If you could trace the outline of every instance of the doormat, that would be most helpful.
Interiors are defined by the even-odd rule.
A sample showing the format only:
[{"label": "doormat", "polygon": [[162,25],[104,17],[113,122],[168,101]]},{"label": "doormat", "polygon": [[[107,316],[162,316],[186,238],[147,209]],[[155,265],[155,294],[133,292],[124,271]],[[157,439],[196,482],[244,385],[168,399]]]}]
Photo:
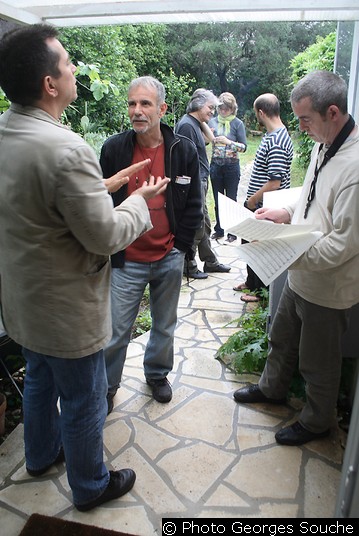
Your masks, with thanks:
[{"label": "doormat", "polygon": [[63,519],[37,514],[32,514],[23,528],[19,536],[135,536],[130,534],[102,528],[88,525]]}]

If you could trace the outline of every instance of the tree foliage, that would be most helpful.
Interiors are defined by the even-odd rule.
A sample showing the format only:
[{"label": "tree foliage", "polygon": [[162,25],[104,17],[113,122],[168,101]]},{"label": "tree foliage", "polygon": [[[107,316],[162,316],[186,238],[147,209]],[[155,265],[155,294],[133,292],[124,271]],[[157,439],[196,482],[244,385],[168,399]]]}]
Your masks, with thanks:
[{"label": "tree foliage", "polygon": [[77,103],[69,110],[69,119],[74,130],[81,131],[81,119],[84,115],[83,111],[86,102],[87,114],[90,119],[88,126],[89,131],[104,131],[110,134],[130,127],[127,111],[127,92],[130,81],[138,76],[151,75],[162,81],[167,91],[167,102],[169,106],[169,112],[164,119],[172,126],[188,100],[191,90],[190,86],[193,81],[189,73],[176,75],[171,67],[165,40],[166,26],[159,24],[133,25],[93,27],[63,29],[61,39],[76,65],[90,64],[101,70],[102,84],[95,80],[92,87],[101,92],[105,91],[104,81],[108,82],[108,90],[113,86],[118,89],[117,94],[112,94],[108,91],[105,98],[100,102],[88,101],[88,89],[81,77],[89,73],[79,70],[79,87]]},{"label": "tree foliage", "polygon": [[[224,23],[180,24],[151,24],[66,28],[61,30],[60,39],[70,54],[72,60],[78,67],[78,100],[66,111],[68,120],[75,131],[83,132],[85,126],[87,134],[94,132],[108,134],[130,127],[127,111],[127,91],[132,78],[144,75],[152,75],[160,79],[166,87],[168,110],[164,120],[173,127],[185,110],[191,93],[198,87],[206,87],[218,95],[225,90],[235,94],[239,107],[239,116],[243,118],[249,128],[256,128],[256,120],[252,108],[254,99],[261,93],[270,92],[276,93],[281,102],[281,115],[287,125],[292,117],[289,102],[290,89],[293,82],[293,68],[298,76],[309,66],[299,67],[306,58],[305,49],[314,43],[320,48],[322,58],[331,50],[323,39],[316,42],[317,35],[323,37],[336,28],[334,22],[230,22]],[[8,104],[0,92],[0,105],[5,109]],[[88,67],[95,78],[89,81],[89,73],[84,66]],[[328,68],[332,60],[330,55],[327,64]],[[314,56],[309,63],[315,65]]]},{"label": "tree foliage", "polygon": [[[315,42],[305,50],[294,57],[290,62],[292,72],[291,79],[291,86],[294,87],[300,79],[310,72],[317,70],[324,70],[333,71],[334,67],[335,52],[336,46],[336,32],[332,32],[325,37],[318,36]],[[309,164],[310,154],[314,143],[306,133],[300,133],[299,138],[299,147],[298,151],[300,161],[304,164]]]},{"label": "tree foliage", "polygon": [[317,35],[326,35],[335,28],[335,23],[309,22],[267,22],[242,22],[220,23],[168,25],[166,37],[167,45],[175,74],[189,72],[197,82],[197,87],[206,87],[218,94],[224,91],[231,91],[235,96],[239,106],[239,114],[244,116],[246,112],[250,119],[254,121],[254,116],[250,117],[254,99],[261,93],[270,92],[276,93],[282,104],[282,111],[285,121],[289,121],[291,111],[288,99],[291,80],[290,60],[314,41]]}]

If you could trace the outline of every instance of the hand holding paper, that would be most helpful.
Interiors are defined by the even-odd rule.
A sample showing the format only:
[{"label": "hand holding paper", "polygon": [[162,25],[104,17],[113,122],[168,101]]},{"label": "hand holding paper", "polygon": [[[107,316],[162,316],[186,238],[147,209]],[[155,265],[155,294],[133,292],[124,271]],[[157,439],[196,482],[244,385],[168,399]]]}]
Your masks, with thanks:
[{"label": "hand holding paper", "polygon": [[[324,234],[316,230],[314,226],[306,225],[276,224],[269,221],[255,219],[254,214],[227,197],[219,194],[219,204],[220,220],[224,229],[228,232],[248,241],[249,243],[236,246],[240,253],[240,258],[252,268],[263,282],[267,286],[283,272]],[[225,227],[230,221],[232,226]],[[232,223],[237,216],[237,223]],[[251,216],[247,215],[245,211],[249,212]]]}]

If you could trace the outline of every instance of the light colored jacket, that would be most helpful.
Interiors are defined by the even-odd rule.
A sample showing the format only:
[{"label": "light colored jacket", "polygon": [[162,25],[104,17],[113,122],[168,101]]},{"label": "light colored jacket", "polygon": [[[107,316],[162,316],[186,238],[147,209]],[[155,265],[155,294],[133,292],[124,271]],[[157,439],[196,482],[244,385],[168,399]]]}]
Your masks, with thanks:
[{"label": "light colored jacket", "polygon": [[304,212],[311,183],[314,175],[314,171],[319,143],[314,146],[310,163],[300,198],[295,206],[286,207],[292,218],[292,223],[314,225],[316,229],[323,232],[323,236],[289,268],[288,279],[290,288],[307,301],[325,307],[336,309],[347,309],[359,302],[359,133],[357,132],[345,142],[336,154],[321,170],[318,177],[315,196],[308,213],[308,217],[304,219]]},{"label": "light colored jacket", "polygon": [[111,336],[110,299],[110,269],[109,255],[125,248],[140,235],[152,227],[146,201],[139,195],[131,196],[115,209],[102,180],[102,174],[95,153],[81,138],[40,109],[12,104],[9,110],[0,117],[0,293],[4,326],[9,336],[21,345],[33,351],[58,357],[79,358],[93,353],[103,348]]}]

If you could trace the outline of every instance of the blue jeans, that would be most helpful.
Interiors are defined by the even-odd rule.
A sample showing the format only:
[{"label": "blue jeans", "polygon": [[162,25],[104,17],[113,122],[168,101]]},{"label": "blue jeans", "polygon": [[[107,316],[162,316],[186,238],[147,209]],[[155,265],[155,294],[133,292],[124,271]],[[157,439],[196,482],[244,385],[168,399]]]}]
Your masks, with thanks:
[{"label": "blue jeans", "polygon": [[149,340],[145,349],[144,362],[144,369],[145,377],[149,379],[160,379],[166,377],[173,367],[174,349],[174,333],[177,321],[177,309],[182,279],[184,260],[184,252],[173,248],[166,256],[158,261],[145,263],[126,261],[123,268],[113,268],[111,289],[112,323],[113,334],[110,342],[105,349],[105,357],[110,394],[115,394],[120,384],[128,345],[131,338],[131,331],[138,313],[145,288],[149,283],[150,305],[152,324]]},{"label": "blue jeans", "polygon": [[[62,445],[65,455],[68,481],[72,491],[74,504],[85,504],[95,499],[104,492],[109,481],[109,473],[103,462],[103,427],[107,412],[106,394],[107,386],[103,350],[85,357],[72,359],[59,358],[37,353],[23,347],[23,354],[26,361],[26,368],[23,403],[24,421],[25,455],[27,467],[33,470],[41,469],[51,464],[56,458]],[[57,404],[60,399],[60,414]]]},{"label": "blue jeans", "polygon": [[237,194],[240,177],[240,166],[239,161],[231,164],[219,165],[213,162],[210,164],[210,175],[215,205],[215,210],[216,222],[214,229],[218,235],[224,236],[224,231],[220,224],[218,205],[218,193],[225,195],[236,202],[237,198]]}]

